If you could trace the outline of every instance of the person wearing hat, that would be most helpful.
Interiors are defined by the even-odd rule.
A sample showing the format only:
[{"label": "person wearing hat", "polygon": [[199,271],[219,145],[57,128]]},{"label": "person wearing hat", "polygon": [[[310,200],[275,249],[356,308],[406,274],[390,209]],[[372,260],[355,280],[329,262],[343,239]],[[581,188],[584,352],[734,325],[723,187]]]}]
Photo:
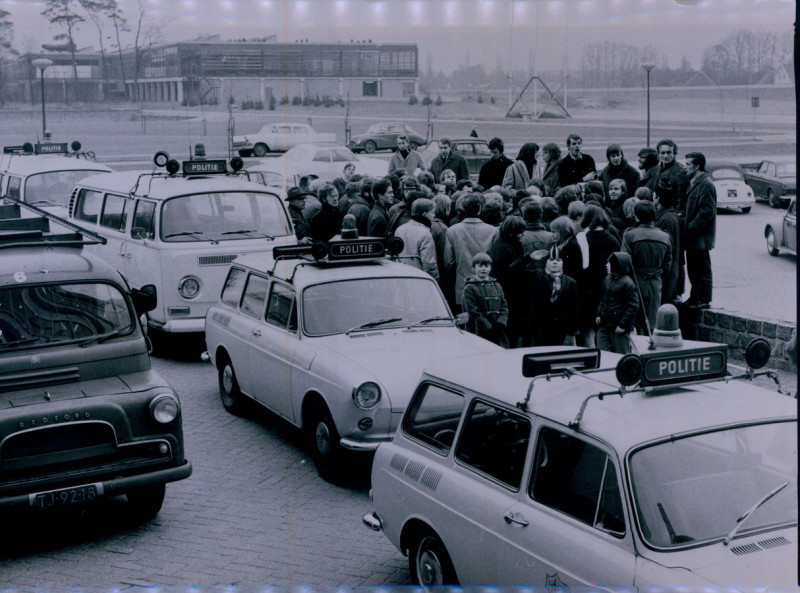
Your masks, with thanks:
[{"label": "person wearing hat", "polygon": [[683,259],[681,255],[680,234],[680,218],[675,208],[675,187],[669,179],[660,179],[654,194],[654,203],[656,207],[654,226],[664,231],[669,235],[672,242],[672,261],[670,269],[662,276],[661,303],[675,304],[680,302],[682,296],[678,292],[678,281],[683,265]]},{"label": "person wearing hat", "polygon": [[309,224],[303,213],[303,209],[305,205],[305,200],[307,193],[303,191],[300,187],[294,186],[287,191],[287,195],[285,199],[289,204],[288,209],[298,241],[305,242],[310,241],[309,236]]},{"label": "person wearing hat", "polygon": [[626,182],[626,186],[630,192],[633,192],[638,185],[640,178],[639,172],[624,159],[624,154],[619,144],[610,144],[607,148],[606,155],[608,160],[608,164],[599,175],[605,190],[605,195],[608,195],[608,187],[610,182],[614,179],[622,179]]},{"label": "person wearing hat", "polygon": [[638,168],[643,171],[640,179],[637,184],[637,187],[648,187],[652,192],[658,173],[658,164],[659,164],[657,152],[651,148],[645,148],[640,150],[638,154],[639,163]]}]

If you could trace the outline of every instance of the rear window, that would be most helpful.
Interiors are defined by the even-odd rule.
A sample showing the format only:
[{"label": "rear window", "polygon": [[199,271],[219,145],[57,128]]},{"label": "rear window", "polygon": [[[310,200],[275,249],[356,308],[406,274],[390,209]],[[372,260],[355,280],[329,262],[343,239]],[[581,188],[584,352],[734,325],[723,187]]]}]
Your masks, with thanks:
[{"label": "rear window", "polygon": [[717,180],[742,179],[742,175],[740,171],[732,168],[722,168],[711,171],[711,175],[712,179]]},{"label": "rear window", "polygon": [[222,290],[221,299],[222,302],[233,307],[238,306],[244,284],[246,273],[244,270],[237,268],[232,268],[229,273]]}]

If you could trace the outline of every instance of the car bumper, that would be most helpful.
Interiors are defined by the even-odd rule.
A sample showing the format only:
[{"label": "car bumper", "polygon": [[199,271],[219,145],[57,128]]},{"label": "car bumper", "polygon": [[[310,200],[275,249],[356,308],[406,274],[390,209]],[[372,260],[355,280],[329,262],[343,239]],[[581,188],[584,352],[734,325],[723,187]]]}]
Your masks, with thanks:
[{"label": "car bumper", "polygon": [[173,319],[162,324],[148,319],[148,328],[159,331],[169,333],[201,333],[205,331],[205,317],[199,318]]},{"label": "car bumper", "polygon": [[366,527],[373,531],[382,531],[382,523],[380,517],[374,512],[367,514],[363,516],[362,521]]},{"label": "car bumper", "polygon": [[360,440],[344,437],[340,439],[340,443],[343,448],[353,451],[368,452],[375,451],[382,442],[390,442],[393,438],[390,436],[386,437],[381,437],[368,440]]}]

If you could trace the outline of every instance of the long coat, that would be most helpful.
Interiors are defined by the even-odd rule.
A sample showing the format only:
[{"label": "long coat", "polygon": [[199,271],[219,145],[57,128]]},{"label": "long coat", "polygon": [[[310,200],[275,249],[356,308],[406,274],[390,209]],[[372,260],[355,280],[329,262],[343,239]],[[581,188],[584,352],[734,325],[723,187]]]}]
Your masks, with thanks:
[{"label": "long coat", "polygon": [[665,231],[670,237],[672,241],[672,262],[669,271],[662,278],[662,302],[667,302],[681,296],[677,294],[677,289],[680,270],[680,255],[681,243],[680,239],[681,231],[681,223],[678,215],[674,208],[662,208],[657,211],[654,224],[658,228]]},{"label": "long coat", "polygon": [[433,158],[430,167],[430,171],[434,176],[436,183],[440,183],[440,175],[444,169],[450,169],[454,171],[456,175],[456,181],[464,179],[469,180],[470,177],[468,164],[464,158],[451,150],[447,160],[442,160],[440,154]]},{"label": "long coat", "polygon": [[[502,184],[504,188],[515,190],[524,190],[531,184],[531,177],[527,170],[527,166],[522,160],[516,160],[506,168]],[[534,174],[535,176],[536,170],[534,166]]]},{"label": "long coat", "polygon": [[396,228],[395,235],[404,241],[404,246],[401,256],[418,256],[419,260],[413,257],[403,260],[403,262],[423,270],[438,280],[439,276],[436,248],[433,236],[430,228],[430,224],[426,225],[421,221],[412,219]]},{"label": "long coat", "polygon": [[496,280],[490,277],[483,282],[474,277],[468,277],[465,283],[463,297],[464,309],[469,315],[466,330],[499,344],[501,334],[508,322],[508,309],[502,288]]},{"label": "long coat", "polygon": [[717,201],[716,190],[707,173],[701,172],[691,180],[690,186],[687,194],[685,214],[684,248],[688,250],[705,250],[710,251],[715,245],[716,207]]},{"label": "long coat", "polygon": [[541,177],[545,187],[545,195],[553,197],[560,187],[558,173],[558,165],[560,161],[554,159],[548,162]]},{"label": "long coat", "polygon": [[496,231],[495,227],[482,221],[478,218],[470,217],[448,228],[446,232],[445,261],[445,266],[455,273],[455,296],[456,304],[461,305],[464,286],[466,279],[473,273],[472,258],[477,252],[488,252],[494,235]]}]

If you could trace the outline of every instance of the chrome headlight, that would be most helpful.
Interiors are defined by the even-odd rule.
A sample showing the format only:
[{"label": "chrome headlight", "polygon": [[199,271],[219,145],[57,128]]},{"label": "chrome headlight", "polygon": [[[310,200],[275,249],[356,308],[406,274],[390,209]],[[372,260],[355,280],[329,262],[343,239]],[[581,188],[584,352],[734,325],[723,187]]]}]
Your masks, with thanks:
[{"label": "chrome headlight", "polygon": [[150,413],[153,419],[162,424],[167,424],[173,421],[177,417],[180,410],[180,405],[176,395],[169,393],[163,393],[154,397],[150,403]]},{"label": "chrome headlight", "polygon": [[381,398],[381,391],[378,385],[373,382],[366,382],[353,390],[352,398],[356,406],[362,409],[367,410],[374,408],[379,402]]},{"label": "chrome headlight", "polygon": [[192,299],[196,297],[200,291],[200,281],[197,277],[191,276],[186,276],[180,280],[178,290],[181,296],[186,299]]}]

